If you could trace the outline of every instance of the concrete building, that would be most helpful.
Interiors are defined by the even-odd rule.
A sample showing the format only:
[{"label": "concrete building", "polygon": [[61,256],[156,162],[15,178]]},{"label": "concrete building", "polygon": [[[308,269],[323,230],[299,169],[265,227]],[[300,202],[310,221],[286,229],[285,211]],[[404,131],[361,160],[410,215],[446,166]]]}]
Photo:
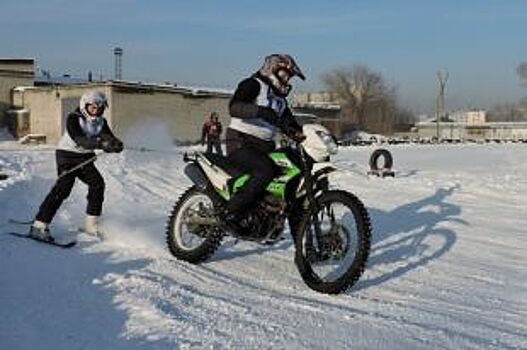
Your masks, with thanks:
[{"label": "concrete building", "polygon": [[66,116],[78,106],[80,96],[87,91],[95,89],[102,91],[108,98],[110,106],[105,114],[112,128],[119,135],[123,135],[132,128],[148,126],[154,123],[162,123],[173,138],[175,142],[194,142],[200,139],[202,124],[212,111],[216,111],[220,117],[220,121],[225,125],[229,122],[228,103],[231,96],[231,91],[179,87],[172,85],[146,84],[135,82],[115,81],[54,86],[20,86],[12,89],[11,115],[19,114],[24,121],[29,126],[29,130],[18,130],[17,136],[21,137],[26,133],[44,135],[47,143],[56,143],[64,131]]},{"label": "concrete building", "polygon": [[[5,58],[0,58],[0,128],[7,126],[11,130],[15,127],[13,123],[9,123],[7,112],[11,107],[12,103],[12,89],[18,86],[29,86],[33,85],[34,71],[34,59],[30,58],[19,59]],[[28,126],[19,125],[22,128],[28,128]]]}]

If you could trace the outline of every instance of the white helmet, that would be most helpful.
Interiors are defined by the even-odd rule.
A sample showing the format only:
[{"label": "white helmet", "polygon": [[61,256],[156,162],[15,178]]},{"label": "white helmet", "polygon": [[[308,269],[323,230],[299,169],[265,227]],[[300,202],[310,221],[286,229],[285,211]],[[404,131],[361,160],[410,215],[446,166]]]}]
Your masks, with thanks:
[{"label": "white helmet", "polygon": [[103,113],[105,108],[109,106],[106,96],[101,91],[95,90],[93,91],[89,91],[82,95],[79,103],[79,107],[81,112],[85,117],[89,116],[86,110],[86,105],[91,104],[96,106],[100,112],[99,117]]},{"label": "white helmet", "polygon": [[308,155],[316,162],[326,161],[328,156],[337,153],[337,145],[335,142],[333,137],[327,129],[321,125],[317,124],[305,124],[302,131],[306,138],[302,143],[302,145]]}]

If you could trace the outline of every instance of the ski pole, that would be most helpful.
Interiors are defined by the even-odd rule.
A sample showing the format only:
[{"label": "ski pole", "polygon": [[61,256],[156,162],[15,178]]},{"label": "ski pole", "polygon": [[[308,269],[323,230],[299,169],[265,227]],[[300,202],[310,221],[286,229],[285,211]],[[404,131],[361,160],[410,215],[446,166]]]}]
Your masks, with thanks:
[{"label": "ski pole", "polygon": [[149,152],[165,154],[177,155],[181,155],[184,154],[180,151],[174,151],[158,149],[152,149],[144,147],[140,147],[128,146],[129,147],[125,147],[124,150],[134,151],[141,152]]},{"label": "ski pole", "polygon": [[[369,179],[369,176],[367,175],[367,171],[364,170],[364,173],[360,171],[360,169],[360,168],[365,169],[356,163],[352,163],[350,167],[348,162],[339,161],[335,161],[337,162],[333,163],[337,166],[344,172],[355,174],[366,178]],[[354,167],[359,168],[359,171],[354,169]]]},{"label": "ski pole", "polygon": [[90,163],[94,162],[98,157],[99,156],[103,154],[104,153],[98,153],[100,154],[95,153],[95,155],[86,160],[72,168],[65,171],[58,176],[57,180],[58,180],[71,173],[85,166]]}]

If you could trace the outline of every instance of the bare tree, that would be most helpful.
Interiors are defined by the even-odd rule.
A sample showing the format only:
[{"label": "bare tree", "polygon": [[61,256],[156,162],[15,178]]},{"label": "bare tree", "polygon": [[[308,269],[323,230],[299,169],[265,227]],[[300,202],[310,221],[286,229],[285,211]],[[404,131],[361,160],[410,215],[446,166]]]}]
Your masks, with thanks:
[{"label": "bare tree", "polygon": [[[518,65],[518,66],[516,71],[523,85],[527,87],[527,62],[523,62]],[[524,119],[527,119],[527,113],[526,115],[525,111],[527,108],[527,95],[520,100],[519,105],[520,107],[524,107],[521,109],[524,111],[523,115]]]},{"label": "bare tree", "polygon": [[517,73],[519,77],[523,82],[523,84],[527,86],[527,62],[523,62],[519,64],[516,70]]},{"label": "bare tree", "polygon": [[388,86],[381,74],[370,70],[366,65],[354,65],[350,67],[340,67],[322,75],[322,80],[325,84],[329,93],[335,97],[342,107],[342,113],[343,121],[347,123],[354,123],[364,129],[381,132],[390,133],[395,122],[397,111],[397,97],[396,88]]},{"label": "bare tree", "polygon": [[497,105],[489,109],[487,116],[487,120],[493,122],[512,122],[525,121],[526,117],[521,109],[518,104],[508,103]]}]

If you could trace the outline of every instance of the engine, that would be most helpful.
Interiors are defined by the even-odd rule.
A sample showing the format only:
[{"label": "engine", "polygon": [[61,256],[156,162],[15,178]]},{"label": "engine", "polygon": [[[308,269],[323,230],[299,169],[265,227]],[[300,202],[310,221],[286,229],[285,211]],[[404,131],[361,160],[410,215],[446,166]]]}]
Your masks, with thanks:
[{"label": "engine", "polygon": [[260,241],[273,241],[279,238],[284,229],[285,215],[285,203],[281,200],[271,195],[266,195],[262,200],[258,202],[252,210],[250,210],[246,217],[242,220],[241,225],[250,232],[252,232],[253,239]]}]

